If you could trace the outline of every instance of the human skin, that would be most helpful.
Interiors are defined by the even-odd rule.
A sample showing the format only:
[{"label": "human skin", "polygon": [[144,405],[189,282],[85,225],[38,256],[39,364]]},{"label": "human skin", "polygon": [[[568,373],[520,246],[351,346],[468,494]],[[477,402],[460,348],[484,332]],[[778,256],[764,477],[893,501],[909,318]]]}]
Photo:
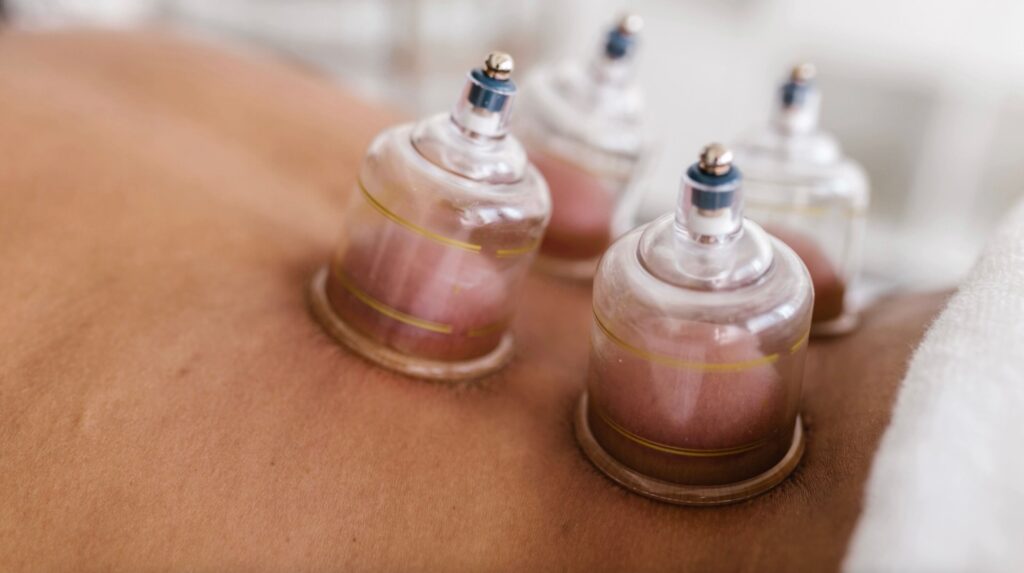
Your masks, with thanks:
[{"label": "human skin", "polygon": [[559,259],[576,260],[587,260],[599,257],[611,242],[611,225],[614,209],[614,197],[599,178],[581,168],[553,155],[533,154],[530,159],[547,180],[552,198],[552,216],[541,249],[542,254]]},{"label": "human skin", "polygon": [[815,292],[815,303],[812,320],[816,323],[837,319],[842,316],[844,309],[845,285],[832,263],[818,245],[810,238],[798,232],[775,226],[765,226],[767,231],[784,242],[797,253],[808,269]]},{"label": "human skin", "polygon": [[303,293],[309,277],[332,256],[347,192],[366,143],[395,117],[356,101],[329,83],[252,56],[232,56],[163,36],[77,32],[40,35],[6,31],[0,37],[0,278],[0,507],[0,570],[572,570],[824,571],[837,569],[860,508],[863,485],[911,349],[945,295],[895,297],[866,312],[857,333],[809,347],[803,411],[809,432],[805,460],[789,480],[757,500],[710,510],[672,507],[632,495],[597,473],[579,452],[571,428],[572,412],[584,384],[591,313],[588,289],[537,276],[530,277],[516,323],[517,355],[505,371],[477,383],[454,386],[417,381],[376,368],[337,345],[309,315]]}]

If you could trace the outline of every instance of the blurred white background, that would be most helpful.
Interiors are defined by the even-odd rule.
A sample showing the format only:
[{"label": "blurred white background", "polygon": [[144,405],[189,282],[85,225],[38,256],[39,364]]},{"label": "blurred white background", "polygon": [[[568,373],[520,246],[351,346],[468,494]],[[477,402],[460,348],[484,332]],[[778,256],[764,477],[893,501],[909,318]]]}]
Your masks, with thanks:
[{"label": "blurred white background", "polygon": [[19,0],[6,3],[11,18],[27,27],[89,23],[120,26],[159,23],[246,45],[255,45],[315,67],[368,98],[418,114],[447,108],[458,92],[464,72],[493,47],[515,54],[520,74],[542,58],[589,57],[608,26],[627,9],[645,16],[646,24],[639,77],[647,92],[651,135],[658,142],[659,158],[652,170],[641,215],[650,218],[672,208],[680,173],[704,143],[713,140],[729,141],[767,119],[777,85],[792,64],[808,59],[818,64],[824,99],[822,125],[840,138],[848,154],[865,164],[874,185],[865,263],[869,274],[913,289],[952,285],[967,270],[995,221],[1024,191],[1024,4],[1016,0],[860,0],[853,2],[838,0],[518,0],[514,2],[471,0],[48,0]]}]

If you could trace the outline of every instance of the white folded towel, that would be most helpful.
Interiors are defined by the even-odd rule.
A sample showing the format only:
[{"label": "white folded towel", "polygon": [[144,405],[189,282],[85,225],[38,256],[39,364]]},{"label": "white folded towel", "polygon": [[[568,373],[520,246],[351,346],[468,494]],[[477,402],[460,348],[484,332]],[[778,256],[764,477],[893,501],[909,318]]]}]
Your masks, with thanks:
[{"label": "white folded towel", "polygon": [[997,230],[968,278],[933,325],[916,351],[896,402],[893,418],[876,456],[867,489],[864,511],[857,527],[844,566],[850,572],[911,571],[1024,572],[1024,203],[1020,204]]}]

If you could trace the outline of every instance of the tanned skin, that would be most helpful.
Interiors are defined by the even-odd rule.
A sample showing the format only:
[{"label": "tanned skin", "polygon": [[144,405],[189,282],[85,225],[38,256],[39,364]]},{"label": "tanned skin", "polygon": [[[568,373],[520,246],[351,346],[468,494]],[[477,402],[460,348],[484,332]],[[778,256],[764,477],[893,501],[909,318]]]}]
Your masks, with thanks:
[{"label": "tanned skin", "polygon": [[329,258],[362,152],[374,133],[397,118],[351,97],[331,83],[258,55],[232,55],[158,34],[4,32],[0,37],[0,376],[0,570],[558,570],[825,571],[837,569],[859,513],[865,479],[911,351],[945,295],[908,296],[884,301],[865,315],[861,330],[846,338],[811,344],[803,409],[809,435],[804,462],[787,482],[756,500],[716,509],[680,508],[649,501],[613,485],[580,455],[571,428],[572,413],[584,381],[591,314],[589,289],[538,276],[530,277],[517,324],[518,354],[506,370],[479,383],[455,386],[417,381],[381,370],[339,347],[309,316],[303,292],[314,270]]}]

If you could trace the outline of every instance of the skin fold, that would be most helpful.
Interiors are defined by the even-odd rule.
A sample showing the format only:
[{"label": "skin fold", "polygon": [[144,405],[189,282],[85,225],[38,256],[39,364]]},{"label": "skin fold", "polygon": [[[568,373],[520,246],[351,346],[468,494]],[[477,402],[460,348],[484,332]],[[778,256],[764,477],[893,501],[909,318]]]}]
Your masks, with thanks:
[{"label": "skin fold", "polygon": [[396,118],[314,77],[255,54],[231,54],[156,33],[75,32],[42,34],[4,31],[0,50],[0,313],[0,570],[577,570],[825,571],[837,568],[860,509],[862,488],[910,352],[945,298],[942,294],[895,297],[868,311],[854,335],[810,346],[803,409],[809,437],[804,462],[786,483],[754,501],[712,510],[670,507],[629,494],[597,473],[578,451],[571,429],[572,410],[584,384],[591,313],[589,289],[531,275],[516,323],[517,355],[506,370],[479,383],[454,386],[416,381],[375,368],[335,344],[309,315],[304,298],[306,282],[334,250],[340,214],[364,148],[375,132]]}]

